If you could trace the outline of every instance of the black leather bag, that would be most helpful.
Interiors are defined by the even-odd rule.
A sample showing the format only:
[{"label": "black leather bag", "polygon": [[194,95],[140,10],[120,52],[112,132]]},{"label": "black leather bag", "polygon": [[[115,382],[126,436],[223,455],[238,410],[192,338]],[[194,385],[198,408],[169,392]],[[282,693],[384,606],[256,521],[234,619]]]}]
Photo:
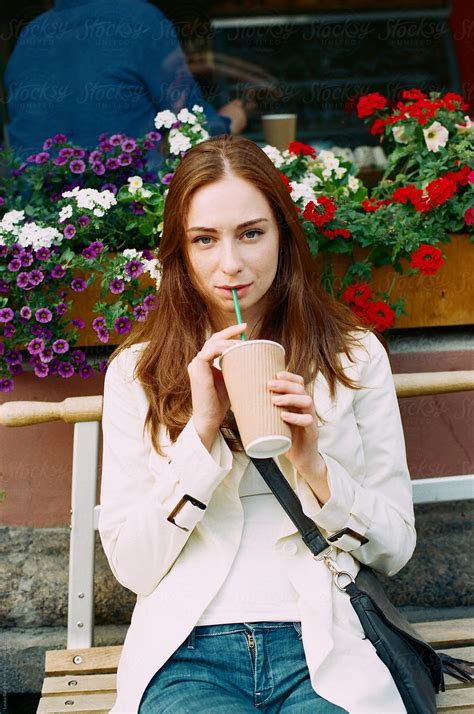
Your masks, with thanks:
[{"label": "black leather bag", "polygon": [[390,671],[408,714],[436,714],[436,693],[445,690],[443,670],[463,681],[473,682],[472,663],[457,659],[443,653],[439,654],[427,643],[420,636],[387,597],[382,585],[371,568],[361,564],[360,570],[354,581],[350,574],[340,570],[331,555],[334,548],[326,540],[313,521],[304,514],[299,500],[273,459],[252,459],[254,464],[278,500],[301,533],[303,540],[316,558],[324,561],[333,574],[335,586],[348,595],[366,636],[372,643],[378,655]]}]

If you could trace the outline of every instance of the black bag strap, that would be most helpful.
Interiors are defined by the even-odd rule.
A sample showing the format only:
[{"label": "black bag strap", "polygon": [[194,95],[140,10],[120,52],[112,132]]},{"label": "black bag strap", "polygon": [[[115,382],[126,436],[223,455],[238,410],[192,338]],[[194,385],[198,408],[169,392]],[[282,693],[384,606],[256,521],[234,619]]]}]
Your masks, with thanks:
[{"label": "black bag strap", "polygon": [[273,493],[301,534],[304,542],[311,551],[314,556],[318,555],[330,547],[328,543],[312,519],[307,516],[302,509],[301,502],[280,470],[272,458],[251,458],[251,460]]}]

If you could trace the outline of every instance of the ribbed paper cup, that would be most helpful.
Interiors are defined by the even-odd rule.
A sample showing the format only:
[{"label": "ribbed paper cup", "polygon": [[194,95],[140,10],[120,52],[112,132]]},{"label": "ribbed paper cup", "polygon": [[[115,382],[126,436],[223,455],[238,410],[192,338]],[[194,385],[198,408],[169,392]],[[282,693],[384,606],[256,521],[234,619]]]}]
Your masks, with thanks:
[{"label": "ribbed paper cup", "polygon": [[231,347],[221,355],[218,364],[222,371],[224,380],[245,451],[251,457],[264,458],[278,455],[287,451],[291,446],[291,429],[281,418],[281,408],[272,403],[272,394],[268,388],[268,382],[276,377],[277,372],[285,370],[285,349],[276,342],[265,340],[248,340]]},{"label": "ribbed paper cup", "polygon": [[274,146],[281,151],[287,149],[289,143],[295,140],[296,136],[296,132],[297,114],[268,114],[261,116],[264,138],[268,145]]}]

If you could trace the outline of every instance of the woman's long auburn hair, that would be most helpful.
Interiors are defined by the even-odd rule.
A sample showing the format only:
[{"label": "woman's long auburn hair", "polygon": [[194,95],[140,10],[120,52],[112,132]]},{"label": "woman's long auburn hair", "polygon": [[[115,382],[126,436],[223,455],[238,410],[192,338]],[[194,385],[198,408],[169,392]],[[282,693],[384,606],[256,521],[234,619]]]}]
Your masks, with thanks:
[{"label": "woman's long auburn hair", "polygon": [[[344,353],[351,359],[350,349],[358,342],[351,332],[368,328],[361,325],[348,307],[332,298],[320,287],[319,278],[294,204],[274,164],[255,143],[242,137],[225,135],[207,139],[188,151],[182,159],[171,182],[165,204],[163,232],[158,254],[162,267],[162,279],[157,293],[158,307],[145,322],[136,324],[130,334],[109,358],[109,362],[122,350],[136,343],[148,342],[141,352],[135,368],[135,376],[142,384],[149,401],[149,408],[144,427],[149,429],[153,446],[159,453],[163,453],[158,440],[159,428],[163,426],[168,430],[171,441],[175,441],[192,415],[191,390],[187,367],[205,342],[210,328],[210,318],[208,308],[191,281],[185,250],[185,233],[190,202],[196,190],[232,174],[248,181],[264,195],[271,207],[279,228],[280,238],[280,252],[277,272],[271,290],[270,308],[261,325],[258,337],[278,341],[286,350],[287,369],[304,377],[308,386],[320,370],[328,382],[331,398],[335,396],[336,380],[353,389],[360,388],[343,372],[338,353]],[[228,417],[221,426],[224,437],[233,450],[241,450],[241,444],[229,430],[236,426]]]}]

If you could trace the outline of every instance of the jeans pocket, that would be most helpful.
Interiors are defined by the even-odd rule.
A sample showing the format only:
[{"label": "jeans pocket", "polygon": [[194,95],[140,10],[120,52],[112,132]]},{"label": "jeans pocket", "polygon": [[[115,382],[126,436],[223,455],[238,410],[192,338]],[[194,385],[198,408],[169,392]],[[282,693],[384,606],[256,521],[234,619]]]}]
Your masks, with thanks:
[{"label": "jeans pocket", "polygon": [[299,640],[303,639],[302,638],[302,631],[301,622],[300,622],[297,621],[292,623],[295,630],[296,630],[298,637]]}]

